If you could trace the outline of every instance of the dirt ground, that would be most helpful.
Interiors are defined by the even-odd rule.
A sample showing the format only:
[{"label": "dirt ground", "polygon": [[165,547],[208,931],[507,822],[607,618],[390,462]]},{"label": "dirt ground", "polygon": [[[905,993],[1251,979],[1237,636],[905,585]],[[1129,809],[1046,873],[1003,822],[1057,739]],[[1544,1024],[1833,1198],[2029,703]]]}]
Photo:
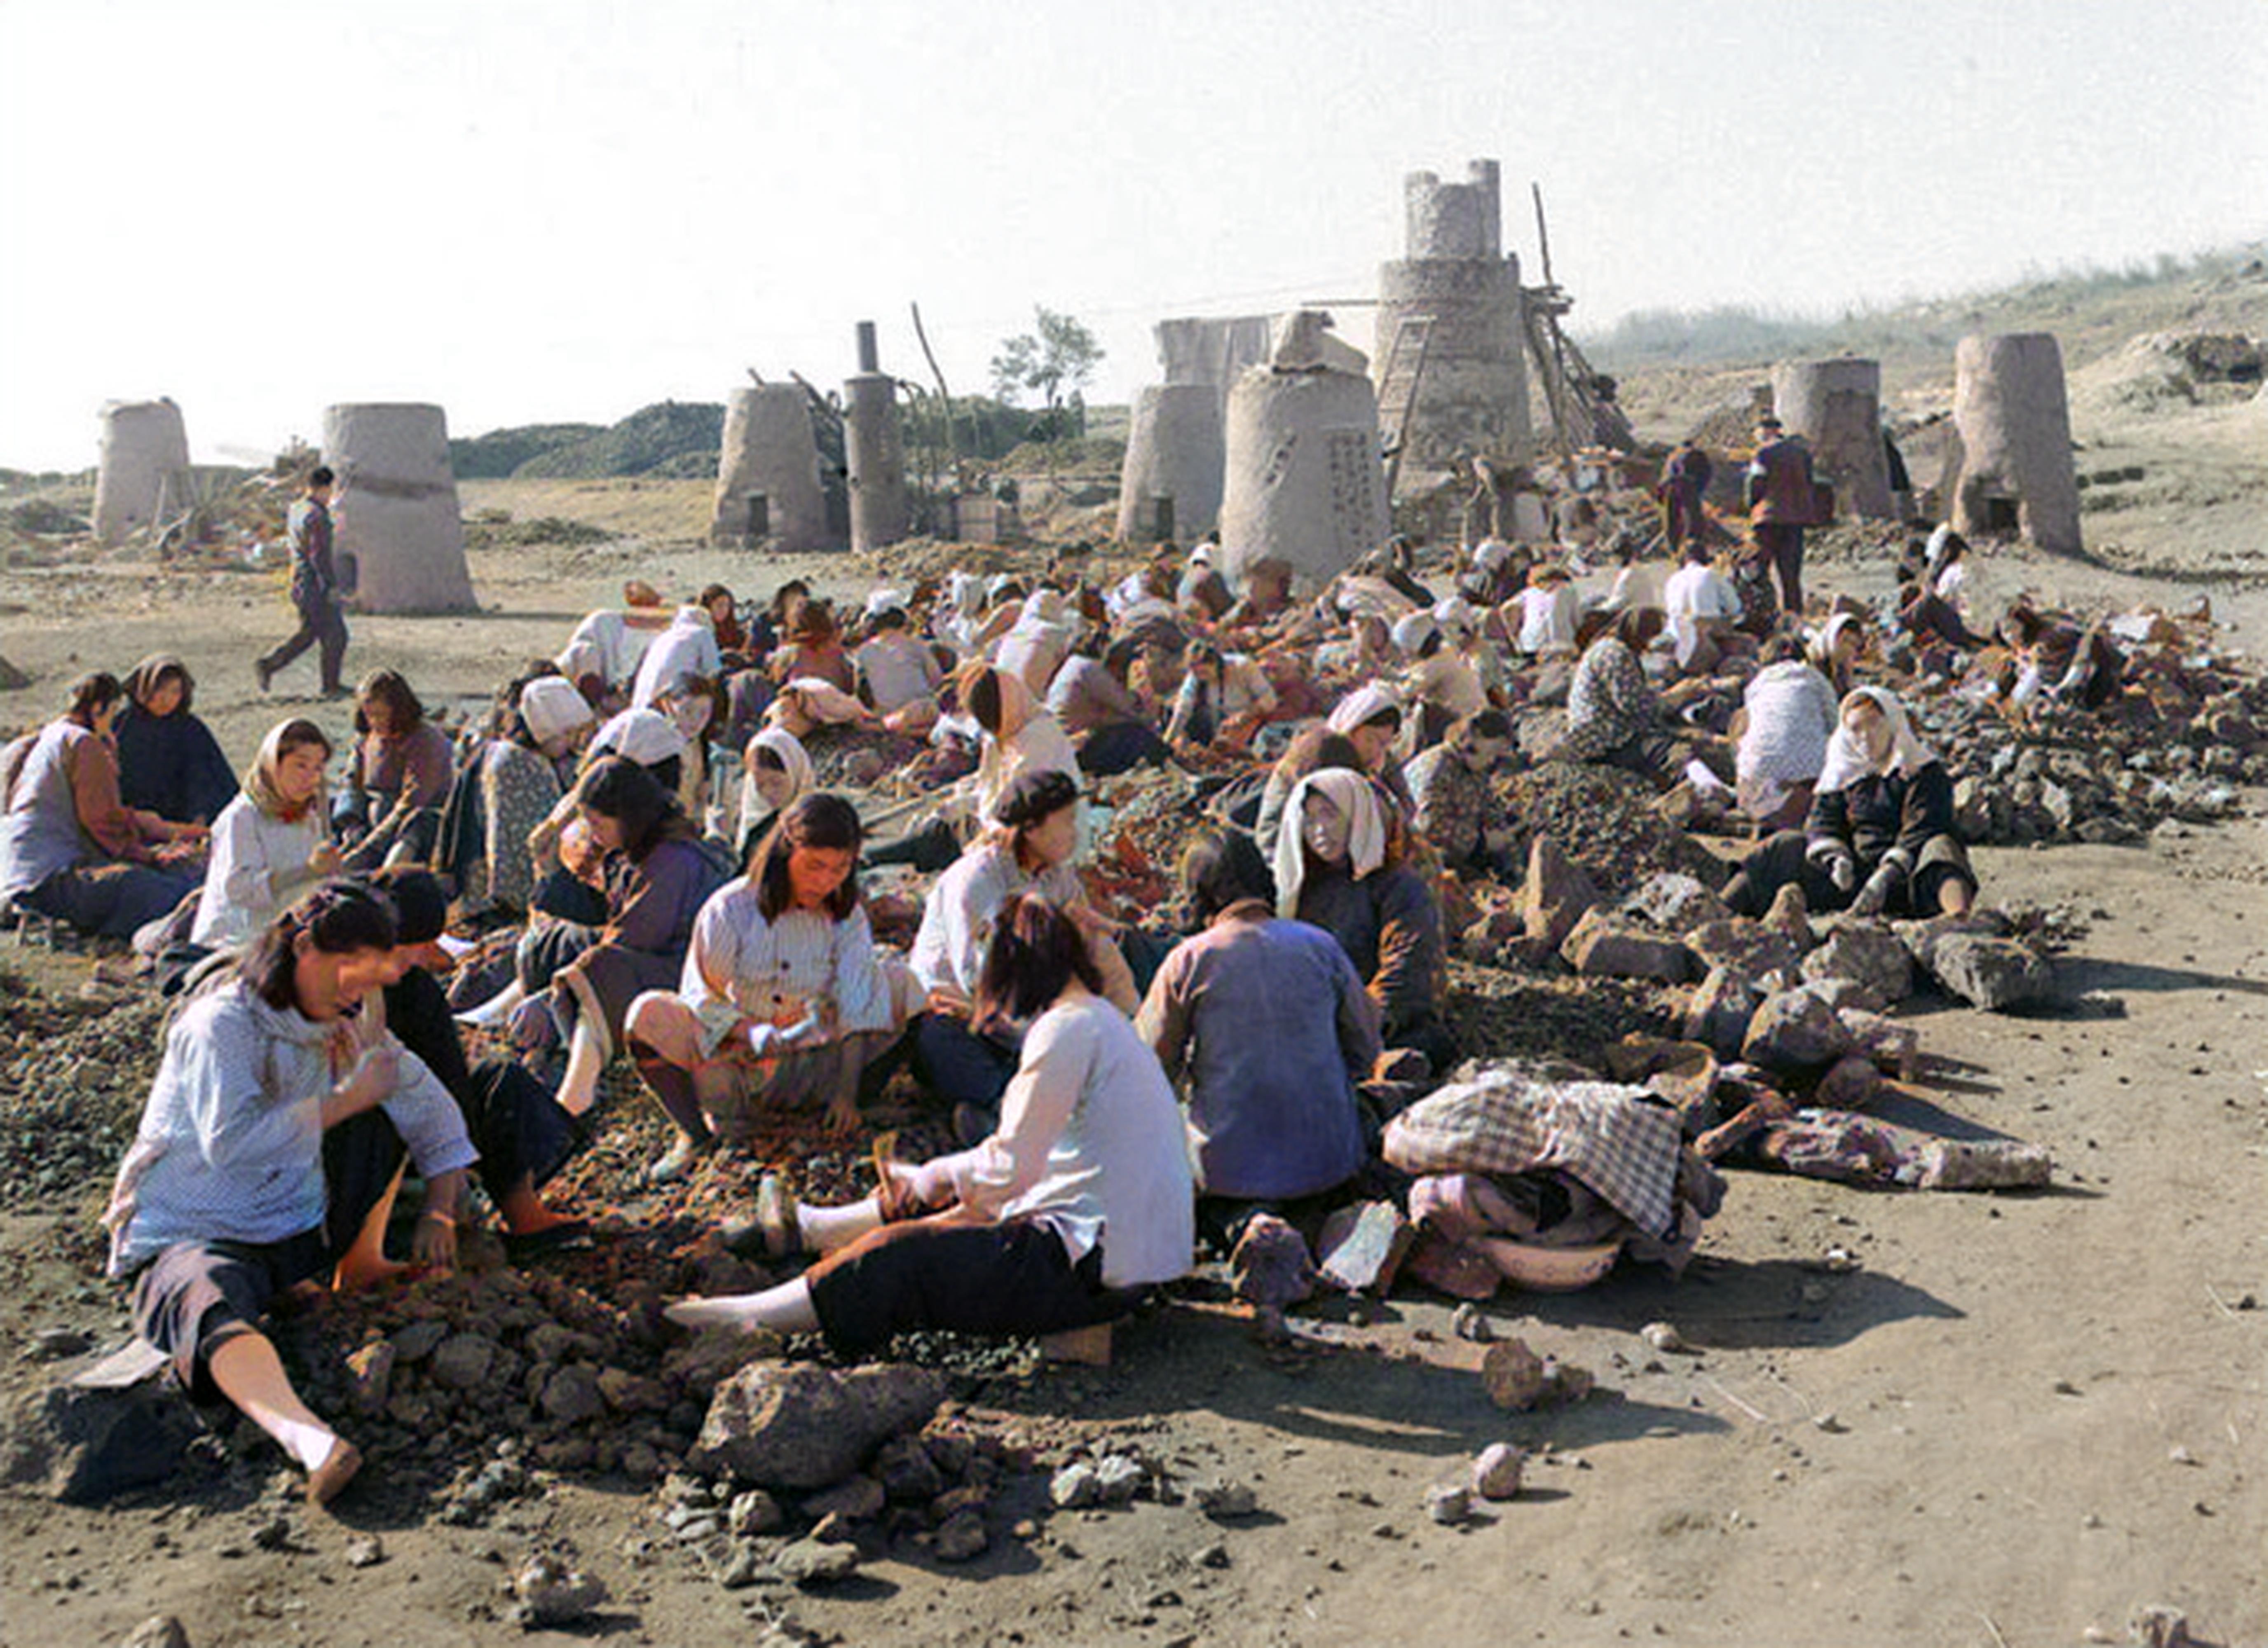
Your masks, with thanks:
[{"label": "dirt ground", "polygon": [[[1075,1439],[1116,1438],[1189,1477],[1233,1476],[1255,1489],[1258,1514],[1221,1524],[1188,1504],[1049,1512],[1043,1473],[1018,1479],[992,1519],[1032,1528],[957,1567],[898,1542],[834,1590],[723,1589],[660,1521],[649,1484],[570,1472],[483,1527],[450,1527],[395,1494],[261,1541],[291,1477],[271,1449],[214,1485],[144,1491],[99,1511],[0,1497],[0,1644],[115,1644],[152,1613],[178,1615],[195,1646],[517,1641],[497,1588],[510,1563],[532,1549],[566,1549],[614,1592],[583,1636],[655,1644],[757,1639],[779,1622],[840,1643],[1362,1644],[1384,1640],[2034,1645],[2120,1640],[2141,1605],[2179,1607],[2200,1642],[2267,1644],[2268,1208],[2268,831],[2256,795],[2236,825],[2160,829],[2144,846],[1979,853],[1987,901],[2056,907],[2080,933],[2061,960],[2073,1008],[2036,1018],[1909,1003],[1933,1064],[1892,1112],[1926,1125],[2015,1135],[2053,1151],[2055,1188],[2026,1195],[1880,1194],[1742,1173],[1683,1281],[1625,1273],[1576,1296],[1502,1295],[1484,1311],[1495,1331],[1591,1370],[1598,1394],[1570,1409],[1510,1416],[1491,1407],[1447,1303],[1416,1294],[1294,1316],[1292,1343],[1269,1343],[1204,1301],[1174,1306],[1123,1328],[1107,1371],[1015,1370],[965,1387],[974,1413],[1053,1459]],[[253,688],[248,658],[288,621],[276,575],[106,563],[0,572],[0,648],[35,684],[0,696],[0,725],[43,719],[70,673],[172,649],[199,675],[198,707],[239,759],[280,709]],[[758,593],[790,569],[696,548],[678,534],[706,508],[698,483],[612,486],[580,503],[645,543],[476,555],[477,617],[355,620],[350,672],[384,660],[453,706],[471,707],[518,659],[547,652],[630,570],[676,589],[715,577]],[[1986,612],[2020,586],[2071,599],[2188,600],[2204,588],[2240,645],[2257,646],[2268,604],[2236,550],[2262,543],[2257,492],[2247,544],[2223,532],[2191,563],[2179,508],[2102,519],[2153,577],[2009,555],[1977,563],[1976,603]],[[0,1220],[0,1343],[60,1326],[116,1335],[124,1313],[92,1266],[99,1184],[18,1197]],[[1535,1450],[1523,1494],[1454,1528],[1429,1521],[1423,1495],[1498,1439]],[[466,507],[569,515],[577,499],[468,487]],[[0,959],[67,997],[87,964],[4,951]],[[0,1365],[0,1399],[39,1387],[48,1369],[11,1353]],[[1828,568],[1825,584],[1871,591],[1880,570]],[[1690,1353],[1656,1351],[1638,1331],[1673,1323]],[[378,1534],[385,1560],[350,1566],[348,1541]],[[841,562],[797,567],[850,589]],[[342,706],[291,704],[343,731]],[[2182,448],[2178,428],[2137,436]]]}]

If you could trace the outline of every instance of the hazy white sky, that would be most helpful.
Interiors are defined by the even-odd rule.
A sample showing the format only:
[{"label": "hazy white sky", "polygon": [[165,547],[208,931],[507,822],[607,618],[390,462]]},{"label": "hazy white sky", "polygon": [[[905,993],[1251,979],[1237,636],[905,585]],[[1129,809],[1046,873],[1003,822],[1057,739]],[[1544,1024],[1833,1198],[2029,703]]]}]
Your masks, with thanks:
[{"label": "hazy white sky", "polygon": [[[0,0],[0,466],[91,465],[103,401],[173,394],[201,460],[269,452],[338,400],[435,400],[461,435],[538,420],[610,422],[656,399],[720,401],[747,367],[833,383],[851,369],[853,321],[879,320],[886,368],[925,379],[906,313],[917,299],[954,391],[983,390],[992,350],[1041,302],[1086,319],[1109,352],[1092,399],[1121,399],[1155,374],[1148,327],[1167,314],[1248,313],[1374,291],[1377,264],[1401,253],[1403,175],[1501,159],[1507,237],[1536,279],[1527,183],[1543,185],[1557,275],[1594,324],[1633,309],[1742,302],[1812,313],[2259,238],[2268,226],[2268,6],[2255,0],[1673,4],[1355,4],[1349,0]],[[1341,328],[1366,346],[1367,316],[1348,311]]]}]

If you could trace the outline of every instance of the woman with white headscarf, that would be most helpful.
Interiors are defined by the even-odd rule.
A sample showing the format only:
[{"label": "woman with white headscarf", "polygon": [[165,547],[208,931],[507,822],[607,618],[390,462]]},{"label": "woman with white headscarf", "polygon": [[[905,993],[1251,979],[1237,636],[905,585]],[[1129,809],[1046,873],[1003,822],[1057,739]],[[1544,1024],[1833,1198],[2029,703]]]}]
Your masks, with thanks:
[{"label": "woman with white headscarf", "polygon": [[541,868],[529,842],[563,798],[574,776],[576,754],[592,732],[595,718],[583,695],[562,676],[542,676],[524,682],[499,720],[499,735],[489,740],[478,760],[482,855],[459,884],[461,895],[522,913],[530,908],[540,875],[549,871],[549,856]]},{"label": "woman with white headscarf", "polygon": [[1329,767],[1309,774],[1292,790],[1276,842],[1273,865],[1279,915],[1320,927],[1338,939],[1381,1014],[1386,1046],[1421,1051],[1436,1071],[1446,1070],[1456,1056],[1455,1041],[1440,1015],[1447,960],[1440,907],[1423,878],[1402,864],[1401,826],[1373,781],[1356,771]]},{"label": "woman with white headscarf", "polygon": [[1076,620],[1061,592],[1042,587],[1027,598],[1016,623],[999,640],[993,659],[1002,671],[1018,675],[1035,698],[1044,699],[1055,675],[1071,653],[1077,635]]},{"label": "woman with white headscarf", "polygon": [[1783,886],[1799,885],[1811,910],[1846,910],[1859,916],[1923,916],[1966,913],[1977,887],[1953,820],[1952,781],[1942,761],[1919,741],[1899,700],[1886,689],[1866,686],[1844,698],[1805,828],[1777,835],[1749,857],[1726,891],[1726,901],[1738,915],[1761,916]]},{"label": "woman with white headscarf", "polygon": [[767,726],[749,740],[745,752],[744,772],[739,803],[737,841],[740,843],[740,862],[747,864],[756,844],[792,803],[815,787],[814,767],[807,751],[799,739],[782,726]]},{"label": "woman with white headscarf", "polygon": [[1325,721],[1329,730],[1351,739],[1359,752],[1365,771],[1384,787],[1388,797],[1406,818],[1413,804],[1395,750],[1403,732],[1403,712],[1400,699],[1392,688],[1373,681],[1357,688],[1336,703]]},{"label": "woman with white headscarf", "polygon": [[202,952],[246,945],[295,898],[341,868],[341,854],[330,842],[322,802],[324,769],[333,752],[329,740],[312,720],[292,717],[269,730],[238,796],[224,807],[213,825],[210,856],[189,939]]},{"label": "woman with white headscarf", "polygon": [[1057,717],[1040,704],[1022,677],[1009,667],[979,665],[964,671],[958,680],[960,704],[976,721],[982,733],[977,771],[974,776],[977,818],[989,821],[1014,779],[1027,772],[1057,770],[1079,777],[1076,749]]}]

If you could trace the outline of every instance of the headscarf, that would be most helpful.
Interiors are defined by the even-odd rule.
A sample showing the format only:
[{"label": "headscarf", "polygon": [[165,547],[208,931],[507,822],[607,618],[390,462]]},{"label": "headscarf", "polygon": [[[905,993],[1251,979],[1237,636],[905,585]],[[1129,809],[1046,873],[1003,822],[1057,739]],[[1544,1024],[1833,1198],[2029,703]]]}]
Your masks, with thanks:
[{"label": "headscarf", "polygon": [[868,594],[864,604],[865,615],[870,620],[876,619],[891,611],[905,612],[908,600],[902,592],[895,588],[882,587],[874,590]]},{"label": "headscarf", "polygon": [[784,728],[774,725],[763,728],[752,738],[746,747],[740,806],[739,829],[742,836],[764,817],[768,805],[755,785],[757,751],[765,749],[777,757],[792,785],[790,795],[779,804],[784,807],[814,789],[814,771],[809,754],[799,739]]},{"label": "headscarf", "polygon": [[682,757],[689,747],[685,736],[669,717],[652,709],[631,709],[622,711],[607,723],[593,739],[588,753],[593,759],[604,753],[613,753],[643,768],[649,769],[674,757]]},{"label": "headscarf", "polygon": [[1859,620],[1850,612],[1837,612],[1830,617],[1818,633],[1818,649],[1821,658],[1830,658],[1845,631],[1855,626]]},{"label": "headscarf", "polygon": [[596,677],[603,685],[608,681],[605,652],[597,643],[588,639],[571,640],[555,660],[563,678],[578,685],[586,679]]},{"label": "headscarf", "polygon": [[[1899,699],[1885,688],[1871,686],[1854,688],[1839,705],[1836,729],[1830,739],[1824,766],[1815,786],[1815,793],[1824,794],[1840,791],[1863,777],[1894,773],[1911,778],[1938,757],[1920,742]],[[1888,757],[1879,767],[1848,729],[1844,718],[1854,705],[1864,699],[1880,710],[1890,733]]]},{"label": "headscarf", "polygon": [[182,685],[181,701],[173,713],[174,717],[188,717],[191,712],[195,685],[187,667],[179,657],[166,652],[144,657],[121,682],[129,702],[139,709],[168,674],[177,675]]},{"label": "headscarf", "polygon": [[980,663],[965,671],[958,682],[959,700],[964,710],[968,709],[971,689],[983,674],[989,672],[998,679],[1000,703],[999,725],[996,732],[989,734],[1004,745],[1012,742],[1030,719],[1037,706],[1029,688],[1017,672]]},{"label": "headscarf", "polygon": [[1395,694],[1388,687],[1371,681],[1360,687],[1340,701],[1329,716],[1327,725],[1332,732],[1349,735],[1388,710],[1399,711],[1400,704]]},{"label": "headscarf", "polygon": [[593,713],[578,688],[565,676],[547,676],[530,681],[523,687],[517,708],[532,739],[539,746],[589,724],[594,719]]},{"label": "headscarf", "polygon": [[781,727],[798,739],[820,726],[858,722],[870,715],[865,705],[834,684],[818,677],[801,676],[784,682],[763,714],[767,726]]},{"label": "headscarf", "polygon": [[252,764],[243,775],[243,791],[264,817],[291,824],[313,815],[327,839],[329,832],[322,825],[328,816],[322,787],[320,784],[314,795],[304,807],[295,808],[283,798],[276,782],[285,732],[305,718],[294,717],[274,725],[264,736]]},{"label": "headscarf", "polygon": [[1322,769],[1300,780],[1287,798],[1277,842],[1273,865],[1279,916],[1296,919],[1307,865],[1307,851],[1304,841],[1305,811],[1310,796],[1321,795],[1332,802],[1349,822],[1347,865],[1352,879],[1361,880],[1383,864],[1387,842],[1386,823],[1373,785],[1366,776],[1344,768]]},{"label": "headscarf", "polygon": [[1439,633],[1440,626],[1429,610],[1409,614],[1395,622],[1390,632],[1393,644],[1405,657],[1415,658],[1428,641]]}]

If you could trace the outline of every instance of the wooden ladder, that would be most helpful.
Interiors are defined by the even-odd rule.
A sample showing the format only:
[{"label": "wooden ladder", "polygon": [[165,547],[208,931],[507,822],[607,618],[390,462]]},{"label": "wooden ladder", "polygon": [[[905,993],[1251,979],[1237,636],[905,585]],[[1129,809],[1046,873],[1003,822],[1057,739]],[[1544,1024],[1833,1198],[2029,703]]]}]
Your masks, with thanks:
[{"label": "wooden ladder", "polygon": [[[1381,442],[1386,454],[1386,488],[1388,499],[1392,498],[1406,438],[1429,357],[1432,315],[1409,315],[1398,319],[1380,379]],[[1412,357],[1398,402],[1388,403],[1384,394],[1396,383],[1395,374],[1406,354]]]}]

